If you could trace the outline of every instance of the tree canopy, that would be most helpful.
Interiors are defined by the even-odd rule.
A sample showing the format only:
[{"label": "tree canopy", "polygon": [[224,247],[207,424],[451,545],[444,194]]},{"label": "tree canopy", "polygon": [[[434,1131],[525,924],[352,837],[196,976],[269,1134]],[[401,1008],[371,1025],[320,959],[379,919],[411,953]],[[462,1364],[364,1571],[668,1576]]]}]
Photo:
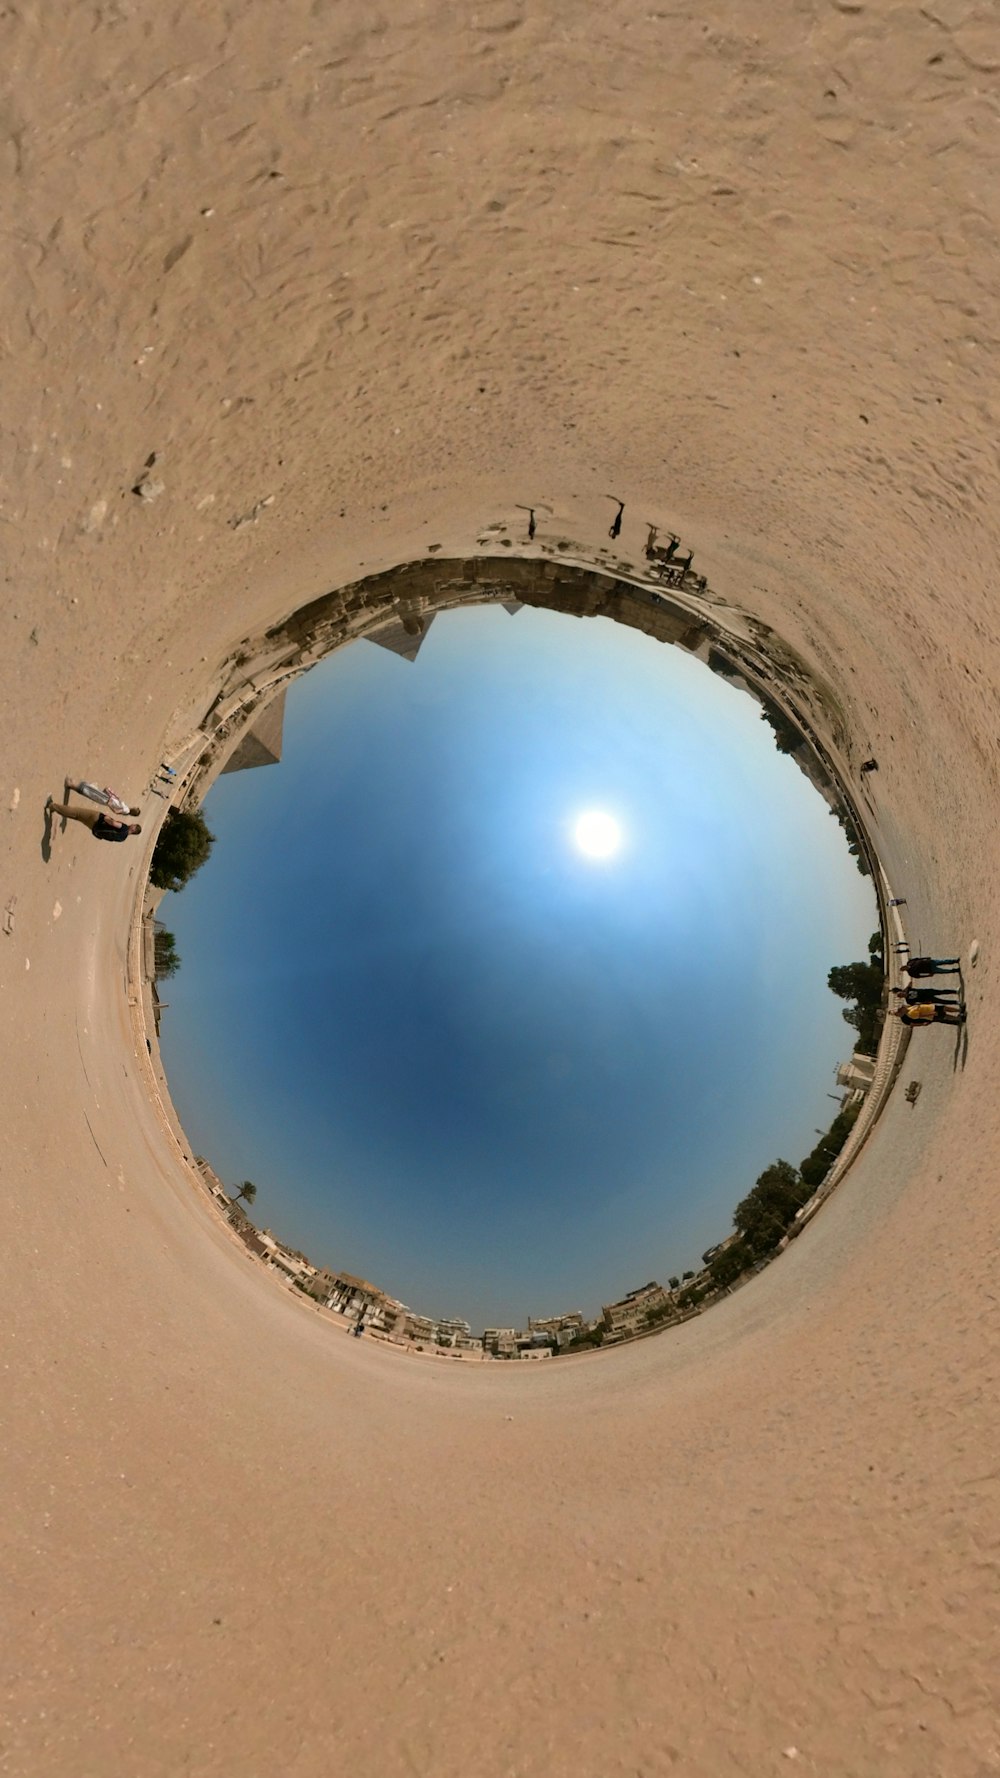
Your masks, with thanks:
[{"label": "tree canopy", "polygon": [[181,958],[176,948],[176,936],[171,932],[165,929],[156,932],[154,938],[154,958],[155,974],[157,978],[170,977],[175,975],[181,964]]},{"label": "tree canopy", "polygon": [[716,1253],[708,1264],[713,1281],[721,1288],[728,1288],[747,1268],[752,1262],[753,1254],[744,1241],[740,1240]]},{"label": "tree canopy", "polygon": [[827,1131],[810,1153],[800,1164],[801,1179],[812,1189],[821,1183],[843,1147],[860,1111],[860,1105],[854,1105],[841,1111],[835,1118]]},{"label": "tree canopy", "polygon": [[215,838],[209,830],[201,809],[172,809],[167,816],[154,848],[150,879],[155,887],[177,891],[183,887],[208,858]]},{"label": "tree canopy", "polygon": [[873,934],[869,944],[869,960],[834,966],[828,973],[828,986],[835,995],[852,1003],[843,1009],[843,1018],[858,1034],[855,1047],[863,1053],[871,1055],[876,1054],[880,1032],[884,976],[881,934]]},{"label": "tree canopy", "polygon": [[778,750],[783,753],[791,753],[804,743],[805,736],[792,720],[777,703],[769,699],[761,699],[761,717],[771,727]]},{"label": "tree canopy", "polygon": [[779,1159],[762,1172],[750,1193],[738,1204],[734,1213],[734,1225],[743,1238],[743,1245],[748,1255],[755,1258],[771,1251],[777,1246],[791,1221],[809,1193],[798,1170],[785,1160]]},{"label": "tree canopy", "polygon": [[848,808],[844,804],[839,804],[829,812],[839,821],[846,839],[848,851],[854,858],[859,872],[863,875],[870,875],[870,869],[866,853],[858,830]]}]

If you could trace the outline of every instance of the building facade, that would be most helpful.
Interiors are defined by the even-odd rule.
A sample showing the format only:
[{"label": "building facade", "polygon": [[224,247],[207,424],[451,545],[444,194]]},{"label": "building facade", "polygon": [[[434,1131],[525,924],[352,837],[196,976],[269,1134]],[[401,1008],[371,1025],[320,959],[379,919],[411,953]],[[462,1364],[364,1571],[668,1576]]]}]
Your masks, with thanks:
[{"label": "building facade", "polygon": [[672,1294],[654,1280],[628,1293],[617,1302],[603,1306],[602,1313],[606,1344],[630,1337],[646,1329],[650,1316],[660,1311],[667,1311],[673,1307]]}]

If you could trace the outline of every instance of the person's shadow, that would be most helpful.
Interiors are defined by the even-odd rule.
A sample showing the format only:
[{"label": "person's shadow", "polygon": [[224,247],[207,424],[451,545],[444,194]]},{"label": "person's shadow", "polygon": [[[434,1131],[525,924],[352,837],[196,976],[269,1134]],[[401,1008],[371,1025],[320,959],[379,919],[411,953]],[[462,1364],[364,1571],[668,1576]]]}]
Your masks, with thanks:
[{"label": "person's shadow", "polygon": [[953,1072],[960,1068],[964,1071],[967,1059],[969,1043],[967,1025],[963,1024],[958,1030],[953,1058]]},{"label": "person's shadow", "polygon": [[[47,864],[50,862],[52,853],[52,840],[55,829],[55,819],[52,805],[53,799],[49,798],[46,804],[44,814],[45,815],[41,845],[41,853],[43,861]],[[61,818],[59,831],[64,832],[67,824],[65,818]]]},{"label": "person's shadow", "polygon": [[[967,1022],[958,1027],[955,1049],[953,1057],[953,1072],[965,1068],[968,1052],[968,1029]],[[958,974],[961,1003],[965,1007],[965,985],[963,972],[959,969]]]}]

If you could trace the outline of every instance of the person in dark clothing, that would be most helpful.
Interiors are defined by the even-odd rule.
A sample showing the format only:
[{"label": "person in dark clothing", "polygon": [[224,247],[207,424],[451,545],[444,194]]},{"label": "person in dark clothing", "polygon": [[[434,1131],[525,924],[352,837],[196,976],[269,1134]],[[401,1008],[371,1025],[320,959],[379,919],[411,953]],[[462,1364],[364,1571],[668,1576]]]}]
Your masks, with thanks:
[{"label": "person in dark clothing", "polygon": [[939,990],[927,988],[910,987],[905,989],[897,987],[891,990],[893,994],[903,998],[908,1005],[949,1003],[960,1000],[961,996],[958,990],[954,989]]},{"label": "person in dark clothing", "polygon": [[127,823],[107,814],[102,810],[80,809],[58,804],[50,799],[46,806],[53,816],[76,821],[89,827],[93,837],[110,842],[122,842],[142,831],[139,823]]},{"label": "person in dark clothing", "polygon": [[931,976],[944,973],[960,973],[961,963],[959,957],[947,958],[935,958],[927,956],[911,957],[904,965],[906,972],[913,978]]}]

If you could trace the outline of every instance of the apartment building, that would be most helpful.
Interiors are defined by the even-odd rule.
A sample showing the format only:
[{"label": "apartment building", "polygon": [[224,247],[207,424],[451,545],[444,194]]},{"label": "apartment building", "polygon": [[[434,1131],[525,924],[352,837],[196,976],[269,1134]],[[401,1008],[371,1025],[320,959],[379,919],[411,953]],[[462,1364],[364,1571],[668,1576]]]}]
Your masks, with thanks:
[{"label": "apartment building", "polygon": [[630,1292],[617,1302],[602,1307],[602,1318],[605,1330],[605,1344],[629,1337],[647,1328],[650,1313],[668,1309],[674,1304],[671,1293],[655,1281],[650,1282]]}]

